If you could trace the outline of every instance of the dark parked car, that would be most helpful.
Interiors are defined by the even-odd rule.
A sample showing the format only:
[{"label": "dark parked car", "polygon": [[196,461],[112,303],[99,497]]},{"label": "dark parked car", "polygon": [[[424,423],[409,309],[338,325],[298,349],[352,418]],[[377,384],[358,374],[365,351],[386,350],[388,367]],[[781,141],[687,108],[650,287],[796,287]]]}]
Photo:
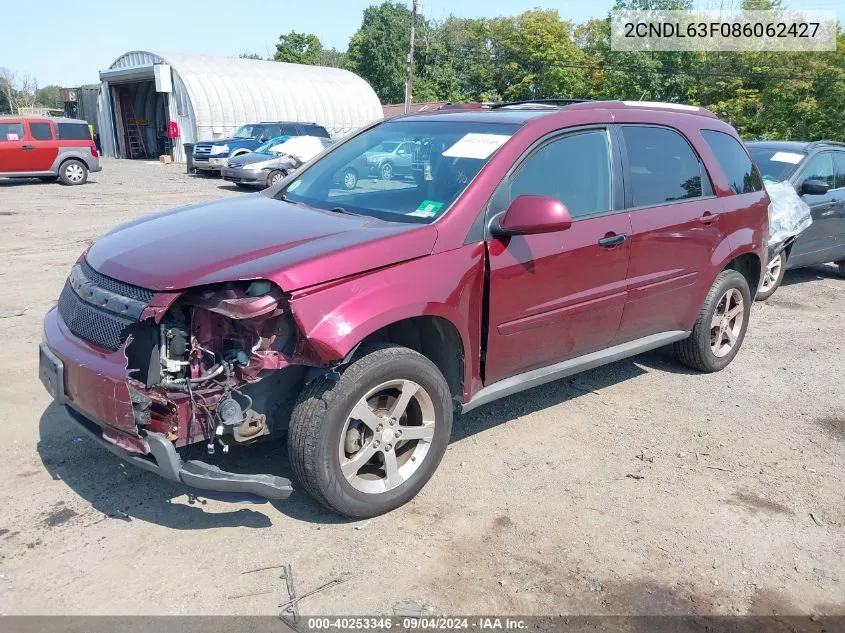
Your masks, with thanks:
[{"label": "dark parked car", "polygon": [[840,274],[845,278],[845,143],[826,141],[804,142],[766,141],[748,143],[748,147],[764,178],[774,182],[789,181],[812,210],[812,223],[790,246],[770,259],[757,298],[763,300],[769,298],[779,287],[787,270],[831,262],[838,264]]},{"label": "dark parked car", "polygon": [[[127,461],[189,486],[283,498],[291,494],[291,482],[276,476],[226,472],[205,461],[187,458],[186,447],[205,448],[209,455],[285,433],[296,480],[317,500],[341,514],[360,518],[386,512],[412,499],[436,470],[449,442],[453,416],[516,392],[671,343],[682,363],[707,373],[725,368],[740,350],[766,255],[769,201],[757,171],[734,130],[704,109],[670,104],[598,102],[544,110],[489,110],[418,114],[380,122],[333,146],[327,153],[263,192],[140,217],[120,226],[94,243],[72,268],[57,305],[45,316],[39,373],[43,384],[93,438]],[[411,139],[428,146],[428,176],[420,179],[370,181],[348,190],[339,175],[374,148]]]},{"label": "dark parked car", "polygon": [[98,152],[92,139],[87,121],[73,119],[24,116],[0,116],[0,178],[39,178],[46,182],[58,181],[66,185],[77,185],[86,183],[89,172],[101,172]]},{"label": "dark parked car", "polygon": [[254,150],[269,140],[281,136],[296,136],[307,135],[325,138],[331,137],[325,128],[314,123],[281,122],[249,124],[242,126],[229,138],[198,142],[193,148],[193,160],[196,170],[211,172],[219,172],[228,162],[229,158],[241,155]]}]

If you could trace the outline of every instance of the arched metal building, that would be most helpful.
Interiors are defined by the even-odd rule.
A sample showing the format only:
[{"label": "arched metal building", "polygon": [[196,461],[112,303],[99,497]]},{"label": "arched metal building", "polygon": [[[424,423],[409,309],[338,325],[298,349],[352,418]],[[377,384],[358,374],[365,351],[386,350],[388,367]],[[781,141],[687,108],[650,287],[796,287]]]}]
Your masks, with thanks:
[{"label": "arched metal building", "polygon": [[[245,123],[280,121],[314,122],[325,127],[333,137],[341,136],[382,117],[383,111],[377,95],[365,80],[351,72],[335,68],[236,58],[133,51],[120,56],[107,70],[100,72],[99,115],[100,142],[104,155],[115,157],[137,157],[137,148],[142,146],[144,156],[151,158],[170,153],[176,161],[184,161],[183,143],[226,137]],[[173,132],[171,122],[177,123],[178,137],[172,140],[167,133]]]}]

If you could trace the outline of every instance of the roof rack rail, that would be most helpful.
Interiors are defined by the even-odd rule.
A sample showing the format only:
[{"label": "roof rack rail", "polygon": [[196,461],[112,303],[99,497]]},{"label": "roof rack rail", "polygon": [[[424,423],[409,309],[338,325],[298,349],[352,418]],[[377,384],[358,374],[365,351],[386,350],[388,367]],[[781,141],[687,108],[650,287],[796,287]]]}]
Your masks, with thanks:
[{"label": "roof rack rail", "polygon": [[806,147],[804,151],[809,151],[817,147],[830,145],[838,147],[845,147],[845,142],[834,141],[830,140],[818,140],[810,142]]},{"label": "roof rack rail", "polygon": [[513,107],[523,105],[533,105],[564,106],[579,103],[593,101],[592,99],[584,98],[543,98],[539,99],[531,99],[506,102],[492,103],[487,106],[491,109],[497,109],[507,107]]}]

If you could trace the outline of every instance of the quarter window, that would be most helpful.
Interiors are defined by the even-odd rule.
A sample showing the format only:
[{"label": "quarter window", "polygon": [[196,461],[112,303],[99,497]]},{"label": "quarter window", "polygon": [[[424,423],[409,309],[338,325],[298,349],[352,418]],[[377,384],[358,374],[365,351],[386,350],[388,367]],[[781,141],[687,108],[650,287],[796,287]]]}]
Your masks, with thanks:
[{"label": "quarter window", "polygon": [[573,134],[551,142],[541,148],[528,158],[512,181],[510,187],[510,201],[521,195],[542,195],[562,200],[573,218],[606,212],[611,209],[611,178],[610,155],[607,133],[603,129]]},{"label": "quarter window", "polygon": [[622,132],[626,147],[628,159],[628,175],[631,183],[632,207],[653,206],[702,196],[702,165],[689,144],[678,132],[665,128],[646,126],[622,126]]},{"label": "quarter window", "polygon": [[10,141],[8,142],[22,141],[24,137],[23,125],[20,123],[0,123],[0,142]]},{"label": "quarter window", "polygon": [[824,153],[812,158],[805,169],[801,178],[801,182],[811,179],[815,180],[819,180],[828,184],[829,188],[833,189],[835,185],[832,154],[828,153]]},{"label": "quarter window", "polygon": [[746,152],[737,140],[728,134],[712,130],[702,130],[702,136],[715,155],[730,184],[732,190],[738,194],[758,191],[762,189],[762,180],[757,170]]},{"label": "quarter window", "polygon": [[57,128],[58,138],[61,140],[85,140],[90,141],[91,137],[88,125],[84,123],[58,123]]},{"label": "quarter window", "polygon": [[50,124],[45,122],[30,122],[29,127],[30,133],[33,139],[41,141],[52,139],[52,130]]}]

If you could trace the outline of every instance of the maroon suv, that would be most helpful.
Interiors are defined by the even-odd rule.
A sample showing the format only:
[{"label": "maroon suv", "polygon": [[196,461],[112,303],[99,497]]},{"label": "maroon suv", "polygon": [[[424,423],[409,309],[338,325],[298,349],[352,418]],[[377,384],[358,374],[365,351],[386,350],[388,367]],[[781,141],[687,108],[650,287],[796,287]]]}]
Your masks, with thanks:
[{"label": "maroon suv", "polygon": [[[321,503],[345,515],[364,518],[390,510],[410,500],[433,474],[449,442],[453,416],[512,393],[671,343],[681,362],[704,372],[718,371],[731,362],[742,344],[766,251],[768,200],[758,173],[734,130],[704,109],[671,104],[592,102],[559,107],[442,112],[388,119],[351,136],[266,192],[178,209],[124,223],[95,243],[74,265],[57,305],[45,317],[39,375],[50,392],[105,447],[133,464],[197,488],[283,499],[291,493],[291,482],[277,476],[230,473],[186,455],[191,444],[210,455],[286,433],[290,460],[299,483]],[[338,176],[351,163],[369,160],[387,143],[411,143],[412,168],[391,178],[369,177],[347,190]]]}]

